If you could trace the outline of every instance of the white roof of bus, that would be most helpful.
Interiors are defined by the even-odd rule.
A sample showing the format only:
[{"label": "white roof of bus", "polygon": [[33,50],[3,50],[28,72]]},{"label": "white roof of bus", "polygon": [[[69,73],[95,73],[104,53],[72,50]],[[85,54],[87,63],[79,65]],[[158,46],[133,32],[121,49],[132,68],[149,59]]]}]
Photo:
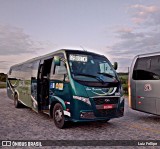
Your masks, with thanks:
[{"label": "white roof of bus", "polygon": [[144,57],[153,56],[160,55],[160,52],[152,52],[154,53],[149,53],[137,55],[136,57]]}]

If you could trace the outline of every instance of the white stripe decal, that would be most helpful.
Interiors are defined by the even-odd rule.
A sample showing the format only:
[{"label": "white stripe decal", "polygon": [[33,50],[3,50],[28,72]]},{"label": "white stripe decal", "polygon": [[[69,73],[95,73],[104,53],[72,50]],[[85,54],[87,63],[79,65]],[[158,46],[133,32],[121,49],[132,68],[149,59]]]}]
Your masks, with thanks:
[{"label": "white stripe decal", "polygon": [[23,100],[18,99],[18,101],[19,101],[24,105],[27,107],[29,106],[23,102],[21,101]]},{"label": "white stripe decal", "polygon": [[31,95],[31,98],[36,105],[38,105],[38,104],[34,97]]},{"label": "white stripe decal", "polygon": [[114,87],[113,91],[110,93],[106,92],[108,93],[106,93],[102,91],[100,91],[104,94],[97,93],[93,91],[92,92],[97,95],[103,96],[107,95],[111,95],[116,91],[117,87]]}]

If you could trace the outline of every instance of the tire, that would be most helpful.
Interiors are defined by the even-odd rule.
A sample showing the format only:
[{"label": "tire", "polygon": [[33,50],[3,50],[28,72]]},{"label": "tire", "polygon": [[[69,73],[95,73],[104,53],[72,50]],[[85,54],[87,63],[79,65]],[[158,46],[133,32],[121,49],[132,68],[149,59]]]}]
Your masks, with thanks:
[{"label": "tire", "polygon": [[19,108],[21,104],[20,103],[18,100],[18,96],[19,95],[15,94],[14,99],[14,104],[15,108]]},{"label": "tire", "polygon": [[62,105],[60,103],[56,103],[54,107],[53,108],[53,119],[56,127],[61,129],[65,127],[65,119]]}]

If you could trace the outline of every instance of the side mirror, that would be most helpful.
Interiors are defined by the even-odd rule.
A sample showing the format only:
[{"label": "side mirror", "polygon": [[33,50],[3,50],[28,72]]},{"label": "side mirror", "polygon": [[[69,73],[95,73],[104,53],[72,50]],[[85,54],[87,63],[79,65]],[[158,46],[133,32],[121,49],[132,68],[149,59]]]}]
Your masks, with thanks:
[{"label": "side mirror", "polygon": [[56,66],[60,66],[60,57],[58,56],[54,56],[54,63]]},{"label": "side mirror", "polygon": [[116,71],[118,67],[118,63],[116,62],[115,61],[113,67]]}]

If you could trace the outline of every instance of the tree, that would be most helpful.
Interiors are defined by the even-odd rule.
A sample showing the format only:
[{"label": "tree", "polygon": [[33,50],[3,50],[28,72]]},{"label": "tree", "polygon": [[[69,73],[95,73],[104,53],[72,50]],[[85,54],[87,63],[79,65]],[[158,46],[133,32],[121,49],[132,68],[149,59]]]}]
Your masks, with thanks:
[{"label": "tree", "polygon": [[0,73],[0,81],[2,82],[6,82],[7,75],[3,73]]}]

